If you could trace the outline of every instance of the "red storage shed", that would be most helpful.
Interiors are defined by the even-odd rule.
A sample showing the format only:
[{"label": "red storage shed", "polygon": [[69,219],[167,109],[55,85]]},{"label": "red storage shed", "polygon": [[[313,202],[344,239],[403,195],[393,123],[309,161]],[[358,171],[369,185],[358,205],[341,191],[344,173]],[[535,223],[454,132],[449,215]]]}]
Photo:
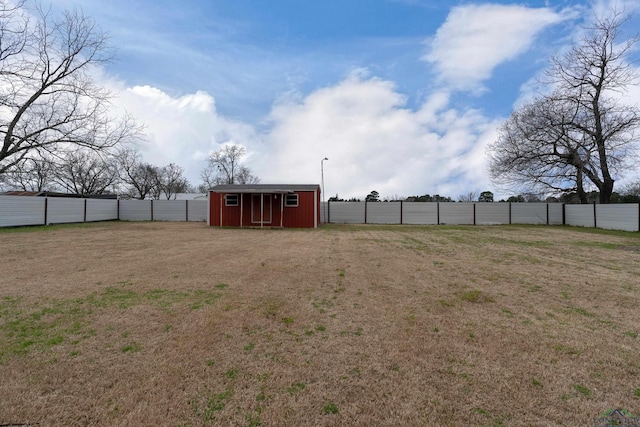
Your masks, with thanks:
[{"label": "red storage shed", "polygon": [[320,222],[320,185],[294,184],[229,184],[215,186],[208,191],[209,205],[207,222],[211,226],[253,227],[304,228],[317,228]]}]

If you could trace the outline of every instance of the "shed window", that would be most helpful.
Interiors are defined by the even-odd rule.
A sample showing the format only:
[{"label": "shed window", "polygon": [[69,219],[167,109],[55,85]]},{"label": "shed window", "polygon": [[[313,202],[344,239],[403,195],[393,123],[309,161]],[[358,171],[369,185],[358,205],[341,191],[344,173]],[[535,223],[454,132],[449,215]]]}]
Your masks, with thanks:
[{"label": "shed window", "polygon": [[285,202],[285,206],[290,207],[297,207],[298,205],[298,194],[287,194],[286,197]]},{"label": "shed window", "polygon": [[238,194],[225,194],[225,205],[228,206],[238,206],[239,204],[239,199]]}]

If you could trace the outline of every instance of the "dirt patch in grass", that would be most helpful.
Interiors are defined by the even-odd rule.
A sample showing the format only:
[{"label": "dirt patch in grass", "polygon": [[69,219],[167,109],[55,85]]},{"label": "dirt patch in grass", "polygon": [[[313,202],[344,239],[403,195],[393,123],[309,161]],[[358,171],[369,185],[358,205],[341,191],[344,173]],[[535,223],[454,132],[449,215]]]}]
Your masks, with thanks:
[{"label": "dirt patch in grass", "polygon": [[210,228],[201,223],[113,223],[0,233],[0,422],[48,425],[244,425],[249,426],[390,425],[586,425],[612,407],[640,413],[640,309],[640,256],[637,251],[611,249],[640,247],[638,233],[592,233],[563,227],[330,226],[315,230],[259,230]]}]

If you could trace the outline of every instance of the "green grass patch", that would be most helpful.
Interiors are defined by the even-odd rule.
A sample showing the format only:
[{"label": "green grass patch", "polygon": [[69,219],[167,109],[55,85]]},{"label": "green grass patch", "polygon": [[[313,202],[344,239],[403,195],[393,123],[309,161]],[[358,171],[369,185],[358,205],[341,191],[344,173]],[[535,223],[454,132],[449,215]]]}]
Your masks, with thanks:
[{"label": "green grass patch", "polygon": [[306,388],[306,385],[307,384],[298,382],[293,384],[289,387],[286,388],[285,391],[290,394],[294,394],[303,390]]},{"label": "green grass patch", "polygon": [[590,317],[594,317],[595,315],[596,314],[592,313],[585,309],[580,307],[572,306],[567,306],[566,308],[567,312],[570,312],[582,315],[583,316]]},{"label": "green grass patch", "polygon": [[502,311],[507,318],[513,318],[514,316],[514,314],[511,310],[507,309],[502,309]]},{"label": "green grass patch", "polygon": [[232,368],[225,373],[225,377],[231,380],[236,380],[238,377],[239,373],[239,369],[237,368]]},{"label": "green grass patch", "polygon": [[284,324],[288,325],[293,324],[295,320],[294,319],[293,317],[284,317],[282,320]]},{"label": "green grass patch", "polygon": [[477,289],[472,289],[470,290],[466,290],[458,293],[458,298],[462,300],[467,302],[474,303],[495,302],[494,298],[488,296]]},{"label": "green grass patch", "polygon": [[324,405],[322,409],[323,414],[335,414],[339,413],[339,409],[337,405],[334,403],[329,403],[325,405]]},{"label": "green grass patch", "polygon": [[[41,303],[30,305],[24,303],[21,297],[5,296],[0,298],[0,343],[0,364],[12,357],[25,355],[35,351],[47,351],[52,347],[67,344],[75,345],[97,333],[93,325],[94,315],[103,310],[126,310],[132,307],[142,305],[150,305],[166,311],[179,304],[190,304],[192,308],[214,303],[222,294],[218,292],[202,290],[187,292],[159,289],[142,292],[132,290],[130,281],[122,281],[119,286],[108,287],[100,292],[94,292],[84,297],[49,301],[44,299]],[[135,346],[123,350],[124,352],[137,351]],[[163,331],[168,332],[174,327],[166,325]]]},{"label": "green grass patch", "polygon": [[575,391],[585,397],[589,397],[591,394],[592,393],[590,389],[580,384],[575,384],[573,387]]},{"label": "green grass patch", "polygon": [[194,412],[204,423],[208,424],[215,421],[216,412],[222,411],[225,407],[226,401],[232,397],[233,393],[232,389],[228,389],[220,393],[214,393],[208,392],[202,397],[198,397],[190,402]]},{"label": "green grass patch", "polygon": [[137,342],[133,342],[122,347],[121,350],[123,353],[132,352],[130,353],[140,352],[142,348],[141,344]]}]

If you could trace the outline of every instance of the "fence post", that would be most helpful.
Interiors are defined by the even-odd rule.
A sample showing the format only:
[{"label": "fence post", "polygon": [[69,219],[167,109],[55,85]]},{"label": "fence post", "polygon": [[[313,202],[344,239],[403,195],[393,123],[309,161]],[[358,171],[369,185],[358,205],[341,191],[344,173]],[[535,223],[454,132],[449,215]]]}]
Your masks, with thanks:
[{"label": "fence post", "polygon": [[566,217],[565,208],[566,204],[564,202],[562,205],[562,224],[563,226],[566,225]]},{"label": "fence post", "polygon": [[85,197],[84,202],[84,209],[83,222],[86,222],[87,220],[87,200]]},{"label": "fence post", "polygon": [[437,225],[440,225],[440,202],[436,202],[437,214]]},{"label": "fence post", "polygon": [[154,201],[152,198],[150,205],[151,221],[154,221],[154,217],[153,202]]},{"label": "fence post", "polygon": [[185,200],[186,206],[185,222],[188,222],[189,209],[189,205],[188,200]]},{"label": "fence post", "polygon": [[546,206],[546,225],[549,225],[549,203],[547,203]]},{"label": "fence post", "polygon": [[364,223],[367,224],[367,203],[368,203],[366,199],[365,202],[365,208]]},{"label": "fence post", "polygon": [[403,222],[403,202],[401,199],[400,204],[400,223],[402,226]]},{"label": "fence post", "polygon": [[44,202],[44,225],[48,225],[48,197],[45,197]]},{"label": "fence post", "polygon": [[594,224],[594,228],[597,228],[597,219],[596,208],[596,204],[594,200],[593,207],[593,214]]},{"label": "fence post", "polygon": [[508,209],[509,215],[509,225],[512,225],[512,202],[508,202],[509,206],[509,211]]},{"label": "fence post", "polygon": [[117,220],[120,220],[120,200],[118,197],[117,202]]},{"label": "fence post", "polygon": [[477,225],[476,222],[476,203],[473,203],[473,224],[474,226]]}]

